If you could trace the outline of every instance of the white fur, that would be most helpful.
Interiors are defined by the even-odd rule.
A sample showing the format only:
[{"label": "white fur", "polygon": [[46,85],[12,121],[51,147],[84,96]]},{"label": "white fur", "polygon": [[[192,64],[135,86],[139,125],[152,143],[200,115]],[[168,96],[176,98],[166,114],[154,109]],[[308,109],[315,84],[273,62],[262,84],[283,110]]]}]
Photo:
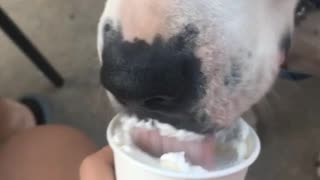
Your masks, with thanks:
[{"label": "white fur", "polygon": [[103,30],[106,23],[108,19],[112,19],[114,24],[113,23],[113,27],[118,27],[119,17],[119,11],[122,1],[123,0],[107,0],[105,6],[105,7],[101,16],[98,24],[97,41],[97,47],[98,51],[99,59],[101,62],[101,58],[103,46]]},{"label": "white fur", "polygon": [[[197,56],[202,60],[202,71],[206,77],[207,82],[206,91],[206,95],[199,105],[218,123],[227,125],[247,110],[263,96],[270,88],[278,72],[281,56],[279,45],[281,39],[285,34],[293,30],[294,10],[298,0],[284,0],[280,2],[273,0],[241,0],[237,1],[231,0],[218,1],[206,0],[165,0],[161,1],[166,5],[166,14],[159,18],[165,18],[165,27],[155,33],[170,37],[180,32],[183,27],[188,24],[193,24],[201,31],[197,40]],[[103,28],[107,21],[110,21],[112,28],[117,29],[121,21],[120,12],[121,6],[126,6],[127,0],[109,0],[100,19],[98,30],[98,50],[100,60],[103,47]],[[224,85],[224,78],[231,73],[233,64],[237,64],[241,70],[241,76],[237,85],[231,88]],[[138,10],[132,9],[132,13],[138,12],[150,7],[151,2],[147,5],[141,5]],[[138,4],[142,0],[135,0]],[[110,100],[115,101],[115,97]],[[247,54],[251,54],[250,58]]]},{"label": "white fur", "polygon": [[[168,37],[175,35],[179,32],[188,24],[193,24],[199,29],[200,33],[197,40],[197,48],[195,53],[200,59],[202,63],[202,71],[207,79],[206,91],[206,95],[199,104],[209,115],[214,121],[223,125],[227,125],[237,118],[259,100],[270,88],[278,72],[282,55],[279,48],[280,41],[283,36],[293,30],[294,12],[297,0],[284,0],[280,1],[272,0],[240,0],[236,1],[232,0],[162,0],[166,10],[164,15],[159,17],[159,21],[164,19],[165,23],[164,27],[159,28],[159,32],[153,32]],[[120,11],[122,6],[126,6],[129,1],[133,1],[137,3],[146,3],[135,9],[130,9],[130,13],[135,14],[148,8],[155,2],[146,0],[109,0],[100,19],[98,30],[98,50],[100,60],[103,47],[103,28],[107,21],[110,21],[112,28],[117,29],[122,20]],[[233,87],[227,87],[224,83],[224,78],[232,72],[232,67],[235,63],[241,69],[240,76],[233,78],[238,78],[238,83]],[[157,6],[153,6],[154,10],[157,11]],[[127,28],[122,31],[129,31]],[[149,8],[147,12],[152,12]],[[131,31],[135,28],[131,26]],[[145,37],[135,37],[142,39]]]}]

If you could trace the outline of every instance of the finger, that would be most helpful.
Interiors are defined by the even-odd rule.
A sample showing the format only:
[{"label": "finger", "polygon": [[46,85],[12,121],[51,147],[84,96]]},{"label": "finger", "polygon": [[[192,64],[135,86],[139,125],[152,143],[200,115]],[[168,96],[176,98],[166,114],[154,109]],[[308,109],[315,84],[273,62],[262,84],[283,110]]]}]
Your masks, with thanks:
[{"label": "finger", "polygon": [[115,180],[113,164],[113,155],[112,151],[109,147],[105,147],[99,151],[87,157],[82,163],[80,169],[80,179],[83,180]]}]

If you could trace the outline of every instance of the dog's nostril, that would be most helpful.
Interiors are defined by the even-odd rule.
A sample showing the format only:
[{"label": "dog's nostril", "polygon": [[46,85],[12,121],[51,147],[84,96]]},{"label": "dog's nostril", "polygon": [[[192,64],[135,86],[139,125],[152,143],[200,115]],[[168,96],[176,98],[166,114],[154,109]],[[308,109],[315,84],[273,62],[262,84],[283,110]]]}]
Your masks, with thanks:
[{"label": "dog's nostril", "polygon": [[143,103],[144,103],[144,106],[150,109],[161,109],[169,107],[173,104],[174,98],[167,96],[156,96],[149,98],[145,99]]}]

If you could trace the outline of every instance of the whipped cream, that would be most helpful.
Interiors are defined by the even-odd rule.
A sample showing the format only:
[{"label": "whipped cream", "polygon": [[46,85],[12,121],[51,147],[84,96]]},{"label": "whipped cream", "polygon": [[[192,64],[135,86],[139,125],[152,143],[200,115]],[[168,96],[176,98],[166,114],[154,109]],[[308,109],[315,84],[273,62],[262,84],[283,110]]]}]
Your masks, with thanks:
[{"label": "whipped cream", "polygon": [[[140,120],[134,116],[123,116],[120,117],[120,123],[114,132],[113,141],[116,144],[125,152],[131,155],[138,160],[156,167],[177,172],[199,174],[207,173],[209,171],[199,166],[192,165],[185,157],[185,152],[173,152],[164,154],[159,158],[155,158],[144,152],[133,143],[130,135],[133,128],[143,128],[151,130],[155,129],[159,131],[162,136],[173,137],[181,141],[190,141],[201,140],[205,137],[196,133],[178,129],[168,124],[161,123],[154,119]],[[220,165],[217,170],[238,162],[246,158],[249,152],[249,148],[246,142],[251,130],[245,125],[239,121],[229,131],[225,131],[216,135],[217,142],[216,143],[216,155],[217,159],[215,163]]]},{"label": "whipped cream", "polygon": [[200,166],[195,166],[191,164],[186,160],[185,156],[185,152],[178,152],[176,153],[167,153],[161,156],[160,158],[160,162],[161,166],[166,168],[172,170],[185,173],[193,172],[202,173],[207,173],[208,171]]},{"label": "whipped cream", "polygon": [[152,119],[142,120],[138,120],[137,117],[133,116],[123,116],[125,117],[121,118],[121,122],[123,126],[123,130],[129,133],[131,129],[136,128],[143,128],[147,129],[152,130],[156,129],[159,130],[161,136],[172,137],[177,139],[180,141],[190,141],[201,140],[205,137],[204,136],[196,133],[180,129],[176,129],[176,128],[168,124],[160,123],[159,121]]},{"label": "whipped cream", "polygon": [[136,146],[133,142],[130,136],[132,128],[143,128],[151,130],[154,129],[160,130],[159,131],[162,136],[174,137],[181,141],[188,141],[201,140],[204,136],[191,132],[184,130],[179,130],[170,125],[161,123],[156,120],[150,119],[144,121],[138,120],[138,118],[134,116],[122,116],[120,119],[121,124],[115,132],[113,139],[114,143],[118,145],[124,151],[129,154],[133,155],[133,157],[140,157],[137,159],[145,163],[157,166],[164,169],[178,172],[189,173],[193,173],[195,174],[200,173],[204,173],[209,172],[203,168],[199,166],[195,166],[186,160],[184,152],[167,153],[162,155],[160,158],[156,158],[152,157],[145,153]]}]

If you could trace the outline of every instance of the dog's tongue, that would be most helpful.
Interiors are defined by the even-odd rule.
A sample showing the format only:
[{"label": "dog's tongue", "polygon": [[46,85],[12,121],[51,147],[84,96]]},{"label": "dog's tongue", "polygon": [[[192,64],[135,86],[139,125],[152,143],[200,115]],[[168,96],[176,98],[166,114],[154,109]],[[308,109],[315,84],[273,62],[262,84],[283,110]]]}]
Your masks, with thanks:
[{"label": "dog's tongue", "polygon": [[135,128],[132,132],[132,137],[135,144],[144,151],[155,157],[159,157],[166,153],[175,152],[185,152],[186,159],[194,165],[198,165],[210,170],[214,167],[214,149],[215,151],[214,142],[214,137],[206,137],[201,140],[183,141],[177,139],[173,137],[161,136],[159,130],[153,129]]}]

